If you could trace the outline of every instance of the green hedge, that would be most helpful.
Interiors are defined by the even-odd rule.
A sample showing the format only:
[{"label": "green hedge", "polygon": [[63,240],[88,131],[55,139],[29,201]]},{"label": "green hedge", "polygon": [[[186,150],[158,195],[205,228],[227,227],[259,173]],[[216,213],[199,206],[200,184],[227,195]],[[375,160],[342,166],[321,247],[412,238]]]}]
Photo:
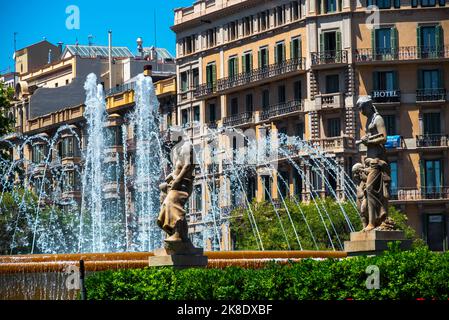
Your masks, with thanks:
[{"label": "green hedge", "polygon": [[[412,251],[401,252],[394,250],[377,257],[358,257],[339,260],[331,259],[320,260],[306,259],[300,262],[282,266],[272,263],[263,269],[246,269],[231,267],[224,269],[197,269],[175,270],[168,268],[152,268],[101,272],[93,274],[85,280],[89,299],[112,300],[157,300],[161,299],[178,300],[327,300],[349,299],[362,300],[397,299],[449,299],[449,253],[434,253],[425,248],[419,248]],[[366,268],[371,265],[377,265],[380,271],[380,289],[366,289]]]}]

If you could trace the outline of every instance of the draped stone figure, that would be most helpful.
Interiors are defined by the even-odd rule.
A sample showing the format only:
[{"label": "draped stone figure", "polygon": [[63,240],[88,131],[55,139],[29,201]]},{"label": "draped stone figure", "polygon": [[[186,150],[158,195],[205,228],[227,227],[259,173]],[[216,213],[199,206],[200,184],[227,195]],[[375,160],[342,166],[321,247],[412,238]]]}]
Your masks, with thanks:
[{"label": "draped stone figure", "polygon": [[366,158],[363,164],[358,164],[356,171],[357,175],[364,174],[360,177],[365,177],[366,181],[363,186],[363,196],[366,204],[366,208],[359,207],[362,216],[362,220],[364,227],[363,231],[370,231],[381,227],[386,220],[388,215],[388,208],[390,179],[390,169],[387,161],[386,154],[385,144],[387,140],[387,134],[384,120],[375,107],[372,102],[371,97],[359,97],[357,105],[362,114],[366,116],[367,120],[365,128],[366,135],[361,138],[356,144],[364,144],[367,148]]},{"label": "draped stone figure", "polygon": [[175,243],[177,242],[190,243],[188,236],[188,227],[186,217],[186,212],[184,207],[191,195],[193,190],[194,170],[195,166],[193,160],[193,148],[191,143],[182,139],[182,136],[172,150],[172,157],[174,170],[159,187],[161,191],[161,210],[157,222],[158,226],[168,234],[168,238],[164,241],[167,243]]}]

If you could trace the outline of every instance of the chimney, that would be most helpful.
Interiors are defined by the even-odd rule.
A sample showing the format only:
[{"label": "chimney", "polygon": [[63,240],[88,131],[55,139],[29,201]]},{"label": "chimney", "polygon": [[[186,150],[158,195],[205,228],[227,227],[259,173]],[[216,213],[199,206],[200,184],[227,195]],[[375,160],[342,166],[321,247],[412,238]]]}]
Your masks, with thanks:
[{"label": "chimney", "polygon": [[152,65],[145,65],[144,68],[144,73],[143,71],[144,76],[152,76]]},{"label": "chimney", "polygon": [[59,51],[60,55],[62,52],[63,46],[63,42],[58,42],[57,44]]}]

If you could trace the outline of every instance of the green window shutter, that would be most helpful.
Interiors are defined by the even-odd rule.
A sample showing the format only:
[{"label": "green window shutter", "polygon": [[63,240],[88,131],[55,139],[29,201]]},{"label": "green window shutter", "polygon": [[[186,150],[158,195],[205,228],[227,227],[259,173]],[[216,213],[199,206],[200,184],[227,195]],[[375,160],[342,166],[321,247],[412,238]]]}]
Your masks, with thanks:
[{"label": "green window shutter", "polygon": [[214,63],[212,66],[212,83],[214,87],[215,87],[217,79],[216,66]]},{"label": "green window shutter", "polygon": [[238,75],[239,73],[239,59],[237,56],[234,61],[234,75]]},{"label": "green window shutter", "polygon": [[399,86],[398,82],[399,80],[398,73],[397,71],[393,71],[393,89],[395,90],[399,90]]},{"label": "green window shutter", "polygon": [[338,31],[336,33],[336,47],[337,51],[341,51],[342,49],[342,44],[341,33],[342,32]]},{"label": "green window shutter", "polygon": [[265,64],[267,67],[269,64],[269,51],[270,50],[266,49]]},{"label": "green window shutter", "polygon": [[228,76],[231,77],[233,76],[233,72],[232,71],[233,67],[233,63],[232,59],[229,59],[228,62]]},{"label": "green window shutter", "polygon": [[274,57],[275,63],[276,63],[280,62],[278,60],[277,48],[277,45],[275,45],[274,50]]},{"label": "green window shutter", "polygon": [[294,50],[293,45],[294,45],[294,41],[290,41],[290,59],[294,59],[296,58],[294,54]]},{"label": "green window shutter", "polygon": [[372,50],[373,60],[375,60],[376,50],[376,30],[374,27],[371,31],[371,44]]},{"label": "green window shutter", "polygon": [[259,48],[258,55],[258,68],[260,69],[262,65],[261,51]]},{"label": "green window shutter", "polygon": [[211,66],[210,65],[206,67],[206,83],[209,84],[212,82]]},{"label": "green window shutter", "polygon": [[302,58],[302,38],[299,38],[298,41],[298,57],[301,58]]},{"label": "green window shutter", "polygon": [[418,70],[418,89],[422,89],[423,87],[423,70]]},{"label": "green window shutter", "polygon": [[320,53],[324,53],[325,49],[324,42],[324,35],[322,32],[320,35]]},{"label": "green window shutter", "polygon": [[287,45],[283,44],[283,54],[282,61],[286,61],[287,60],[286,57],[286,46]]},{"label": "green window shutter", "polygon": [[378,82],[379,77],[379,73],[376,71],[374,71],[373,74],[373,91],[378,90],[378,86],[379,80]]},{"label": "green window shutter", "polygon": [[249,69],[252,70],[253,70],[253,54],[251,53],[249,57],[249,65],[250,65]]},{"label": "green window shutter", "polygon": [[416,30],[417,34],[417,52],[419,59],[421,56],[421,48],[422,44],[421,35],[421,26],[418,26]]},{"label": "green window shutter", "polygon": [[443,32],[441,24],[438,24],[435,28],[436,48],[437,54],[438,56],[442,56],[443,42],[444,44]]},{"label": "green window shutter", "polygon": [[439,88],[444,88],[444,68],[443,70],[442,68],[438,70],[439,78]]},{"label": "green window shutter", "polygon": [[392,27],[391,30],[391,44],[392,54],[395,55],[398,53],[398,31],[396,27]]},{"label": "green window shutter", "polygon": [[423,160],[418,161],[420,162],[420,184],[422,188],[425,188],[426,184],[425,181],[425,161]]},{"label": "green window shutter", "polygon": [[246,71],[247,57],[248,56],[244,55],[242,57],[242,73],[245,73]]}]

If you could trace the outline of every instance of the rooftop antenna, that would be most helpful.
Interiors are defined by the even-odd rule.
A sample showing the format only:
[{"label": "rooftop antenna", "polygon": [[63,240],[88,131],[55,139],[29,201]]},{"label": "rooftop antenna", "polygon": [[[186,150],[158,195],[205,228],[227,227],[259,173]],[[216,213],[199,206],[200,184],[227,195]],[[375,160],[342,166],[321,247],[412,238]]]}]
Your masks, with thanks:
[{"label": "rooftop antenna", "polygon": [[88,41],[89,51],[91,58],[93,55],[92,48],[91,48],[93,44],[93,38],[94,38],[92,34],[89,34],[88,37]]}]

